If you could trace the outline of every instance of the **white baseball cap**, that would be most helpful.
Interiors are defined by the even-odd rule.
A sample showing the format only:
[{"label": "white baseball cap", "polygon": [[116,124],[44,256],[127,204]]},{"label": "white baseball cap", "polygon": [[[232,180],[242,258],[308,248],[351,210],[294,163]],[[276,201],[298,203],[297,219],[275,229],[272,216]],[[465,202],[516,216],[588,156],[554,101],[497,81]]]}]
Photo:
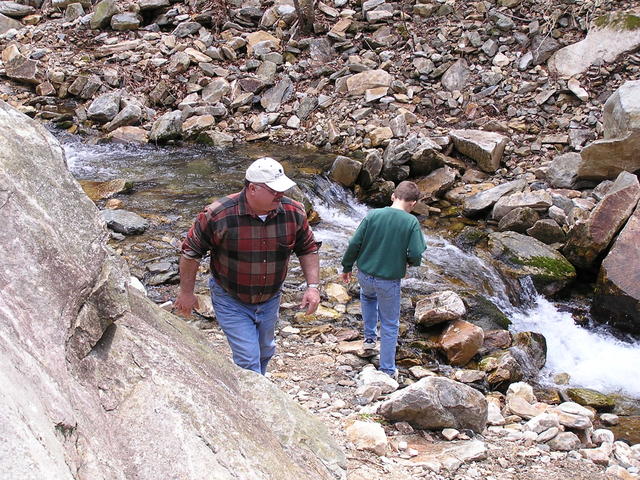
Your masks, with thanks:
[{"label": "white baseball cap", "polygon": [[286,176],[283,168],[280,163],[269,157],[263,157],[254,161],[247,169],[245,177],[248,182],[265,184],[272,189],[278,192],[284,192],[297,184]]}]

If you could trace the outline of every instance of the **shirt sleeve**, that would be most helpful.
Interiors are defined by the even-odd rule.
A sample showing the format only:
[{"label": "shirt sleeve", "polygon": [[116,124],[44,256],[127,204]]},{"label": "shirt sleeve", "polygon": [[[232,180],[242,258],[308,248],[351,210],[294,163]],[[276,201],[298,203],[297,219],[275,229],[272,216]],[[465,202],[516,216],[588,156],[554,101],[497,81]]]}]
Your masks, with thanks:
[{"label": "shirt sleeve", "polygon": [[199,259],[205,256],[206,254],[212,247],[210,235],[206,234],[211,230],[210,223],[210,216],[206,210],[199,213],[181,245],[181,252],[183,256],[193,259]]},{"label": "shirt sleeve", "polygon": [[311,229],[303,206],[299,205],[299,214],[301,217],[301,224],[296,233],[296,241],[293,250],[298,257],[313,253],[317,253],[320,247],[322,242],[317,242]]},{"label": "shirt sleeve", "polygon": [[421,263],[422,255],[426,248],[426,245],[424,240],[424,236],[421,230],[420,225],[417,220],[416,220],[411,231],[407,253],[407,263],[411,266],[419,266]]},{"label": "shirt sleeve", "polygon": [[365,217],[356,230],[356,231],[350,241],[342,260],[343,273],[348,273],[352,271],[354,264],[357,260],[367,227],[367,217]]}]

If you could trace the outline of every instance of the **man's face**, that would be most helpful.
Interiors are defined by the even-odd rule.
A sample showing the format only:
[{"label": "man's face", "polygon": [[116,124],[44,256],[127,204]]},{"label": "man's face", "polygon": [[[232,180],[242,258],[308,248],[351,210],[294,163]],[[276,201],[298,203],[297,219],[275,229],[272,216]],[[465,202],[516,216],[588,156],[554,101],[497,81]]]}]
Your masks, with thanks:
[{"label": "man's face", "polygon": [[277,208],[280,203],[280,199],[284,196],[284,192],[278,192],[272,189],[265,184],[258,184],[250,183],[248,190],[248,197],[251,207],[259,214],[265,214]]}]

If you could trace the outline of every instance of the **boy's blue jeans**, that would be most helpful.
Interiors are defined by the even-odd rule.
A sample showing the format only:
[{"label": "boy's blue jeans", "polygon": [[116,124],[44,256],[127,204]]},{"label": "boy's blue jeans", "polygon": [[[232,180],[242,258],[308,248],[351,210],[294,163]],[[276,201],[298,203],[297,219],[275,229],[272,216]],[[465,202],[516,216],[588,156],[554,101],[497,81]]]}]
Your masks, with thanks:
[{"label": "boy's blue jeans", "polygon": [[377,339],[376,328],[379,320],[380,323],[380,370],[390,375],[396,372],[395,358],[399,325],[400,309],[400,279],[389,280],[369,275],[359,270],[357,275],[360,286],[361,309],[364,322],[364,339]]},{"label": "boy's blue jeans", "polygon": [[217,321],[225,334],[231,350],[234,363],[241,367],[265,375],[269,361],[275,353],[275,328],[278,318],[279,307],[281,294],[279,293],[265,302],[258,304],[248,304],[240,301],[227,292],[211,277],[209,284],[213,306],[216,314]]}]

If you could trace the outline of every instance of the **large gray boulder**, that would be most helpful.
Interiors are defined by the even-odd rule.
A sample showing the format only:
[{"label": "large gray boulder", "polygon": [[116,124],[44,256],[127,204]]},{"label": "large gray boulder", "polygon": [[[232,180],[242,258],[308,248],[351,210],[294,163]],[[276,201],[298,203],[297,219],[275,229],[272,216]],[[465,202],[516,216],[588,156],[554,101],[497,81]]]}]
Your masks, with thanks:
[{"label": "large gray boulder", "polygon": [[386,418],[392,421],[405,421],[418,428],[429,429],[441,429],[445,428],[470,429],[479,433],[483,431],[486,426],[488,410],[487,401],[480,392],[464,384],[442,377],[427,377],[403,389],[392,393],[380,406],[378,412]]},{"label": "large gray boulder", "polygon": [[613,325],[619,329],[635,333],[640,333],[640,268],[640,247],[640,207],[637,207],[616,239],[610,251],[602,263],[594,296],[591,311],[596,320]]},{"label": "large gray boulder", "polygon": [[639,18],[636,14],[624,12],[614,12],[595,19],[590,28],[586,37],[581,41],[558,50],[548,61],[549,70],[562,77],[567,77],[577,76],[583,73],[593,64],[599,62],[613,62],[625,53],[635,51],[640,45],[640,28],[636,27]]},{"label": "large gray boulder", "polygon": [[565,245],[562,251],[564,255],[573,265],[585,269],[590,268],[601,253],[605,251],[615,236],[624,225],[633,212],[640,197],[640,184],[636,175],[622,171],[607,193],[590,214],[587,221],[576,223],[570,231]]},{"label": "large gray boulder", "polygon": [[240,369],[211,349],[206,338],[197,330],[128,288],[130,275],[124,261],[104,244],[108,234],[98,211],[67,170],[61,145],[44,128],[0,101],[0,257],[0,454],[1,477],[20,479],[82,479],[109,480],[174,478],[197,479],[333,478],[342,473],[344,458],[320,423],[261,376]]}]

